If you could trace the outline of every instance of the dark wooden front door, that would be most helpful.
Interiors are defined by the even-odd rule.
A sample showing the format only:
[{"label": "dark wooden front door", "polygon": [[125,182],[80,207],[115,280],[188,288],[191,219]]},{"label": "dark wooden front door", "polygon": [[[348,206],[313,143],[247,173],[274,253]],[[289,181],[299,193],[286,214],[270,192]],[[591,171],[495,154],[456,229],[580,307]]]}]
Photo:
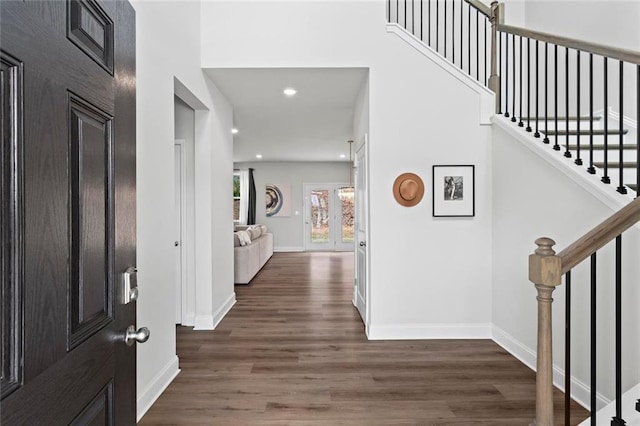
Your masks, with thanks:
[{"label": "dark wooden front door", "polygon": [[125,328],[135,323],[135,302],[123,304],[122,272],[135,263],[135,14],[127,1],[103,0],[0,1],[2,76],[1,124],[2,262],[2,365],[0,421],[1,425],[134,424],[136,413],[135,347],[124,344]]}]

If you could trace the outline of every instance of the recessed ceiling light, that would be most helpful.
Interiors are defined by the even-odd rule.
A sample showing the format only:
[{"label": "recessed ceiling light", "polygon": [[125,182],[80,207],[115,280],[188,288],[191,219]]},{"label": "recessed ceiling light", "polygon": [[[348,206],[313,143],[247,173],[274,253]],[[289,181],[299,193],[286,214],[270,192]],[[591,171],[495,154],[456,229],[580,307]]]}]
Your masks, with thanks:
[{"label": "recessed ceiling light", "polygon": [[340,154],[339,157],[342,158],[346,158],[346,155],[344,154]]},{"label": "recessed ceiling light", "polygon": [[261,159],[262,157],[262,155],[260,154],[256,154],[256,158]]},{"label": "recessed ceiling light", "polygon": [[231,132],[233,133],[231,134],[236,134],[238,133],[238,129],[236,128],[232,128]]},{"label": "recessed ceiling light", "polygon": [[284,94],[288,96],[294,96],[297,92],[297,90],[293,88],[285,88],[283,91]]}]

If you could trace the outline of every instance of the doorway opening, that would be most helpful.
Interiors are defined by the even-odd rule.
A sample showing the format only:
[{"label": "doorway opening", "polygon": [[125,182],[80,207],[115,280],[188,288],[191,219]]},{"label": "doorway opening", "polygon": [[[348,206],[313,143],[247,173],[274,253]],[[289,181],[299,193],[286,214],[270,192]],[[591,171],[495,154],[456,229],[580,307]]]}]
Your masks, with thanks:
[{"label": "doorway opening", "polygon": [[194,210],[194,156],[195,124],[195,111],[176,95],[174,100],[175,128],[174,161],[174,255],[176,268],[175,283],[175,323],[183,325],[193,325],[195,318],[195,284],[194,280],[195,258],[195,252],[194,235],[195,231]]},{"label": "doorway opening", "polygon": [[355,218],[354,211],[354,198],[355,192],[353,187],[348,184],[304,184],[304,225],[305,251],[354,251],[354,222]]}]

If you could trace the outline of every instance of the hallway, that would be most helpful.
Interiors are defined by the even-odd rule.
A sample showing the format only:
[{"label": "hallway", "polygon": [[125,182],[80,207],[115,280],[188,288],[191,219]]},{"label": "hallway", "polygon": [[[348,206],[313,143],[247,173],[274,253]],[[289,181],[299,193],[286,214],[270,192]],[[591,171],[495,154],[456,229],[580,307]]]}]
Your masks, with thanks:
[{"label": "hallway", "polygon": [[[353,253],[276,253],[249,286],[236,286],[237,303],[215,331],[195,331],[185,327],[177,327],[177,349],[182,371],[139,423],[145,425],[173,424],[188,425],[335,425],[339,424],[360,425],[418,424],[425,425],[528,425],[535,416],[535,374],[491,340],[369,341],[365,338],[363,323],[351,302],[353,277]],[[589,415],[585,410],[574,403],[572,424],[577,424]],[[562,394],[556,391],[556,423],[563,424]]]}]

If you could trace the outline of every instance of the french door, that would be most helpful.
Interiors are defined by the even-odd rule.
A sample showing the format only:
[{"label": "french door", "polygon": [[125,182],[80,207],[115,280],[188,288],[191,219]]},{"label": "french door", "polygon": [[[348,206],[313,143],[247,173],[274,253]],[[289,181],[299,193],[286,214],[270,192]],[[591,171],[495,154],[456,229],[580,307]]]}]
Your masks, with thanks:
[{"label": "french door", "polygon": [[353,251],[354,245],[354,189],[347,184],[304,184],[305,218],[304,222],[305,250],[310,251],[324,250],[337,251]]}]

